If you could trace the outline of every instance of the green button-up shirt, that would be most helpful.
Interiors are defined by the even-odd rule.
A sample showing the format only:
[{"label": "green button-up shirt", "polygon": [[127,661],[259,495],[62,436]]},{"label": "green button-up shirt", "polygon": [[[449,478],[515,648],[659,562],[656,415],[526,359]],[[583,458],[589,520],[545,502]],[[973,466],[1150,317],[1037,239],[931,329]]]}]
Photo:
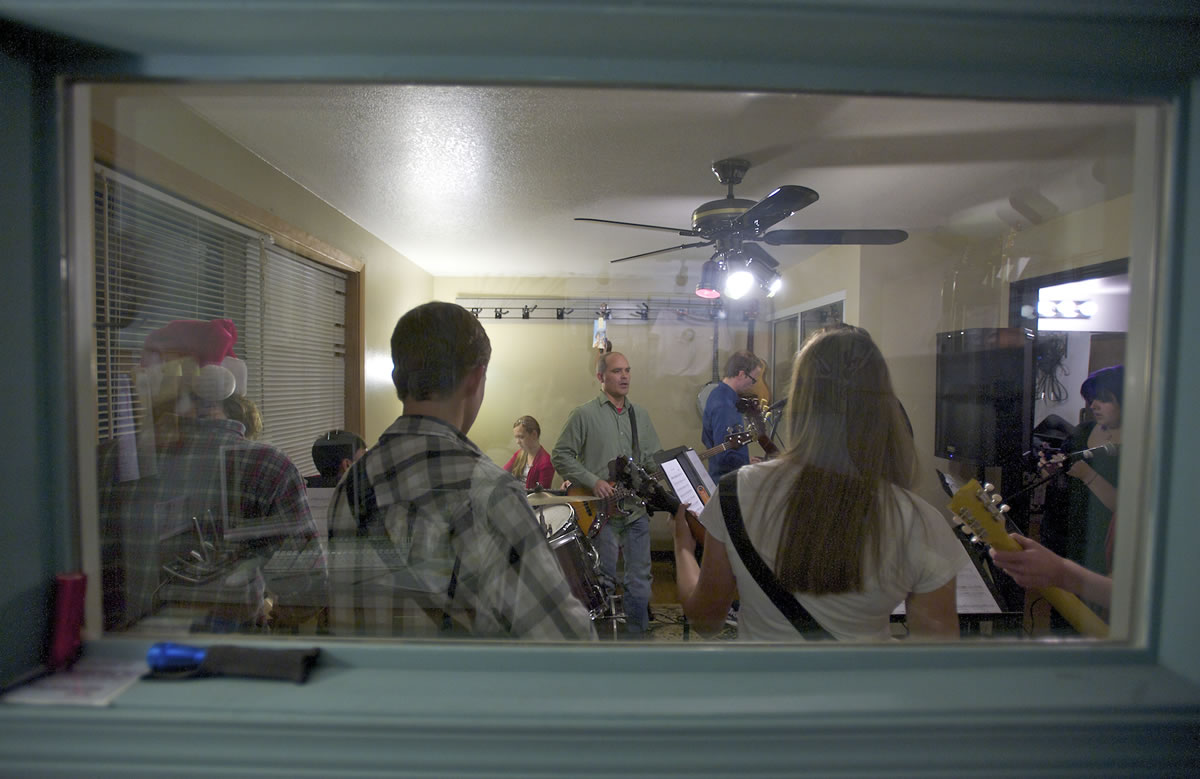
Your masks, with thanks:
[{"label": "green button-up shirt", "polygon": [[[647,410],[632,403],[626,398],[624,407],[620,413],[605,394],[601,393],[598,397],[574,409],[568,418],[551,455],[555,470],[565,479],[590,490],[598,479],[608,479],[608,463],[619,456],[630,455],[652,473],[658,470],[652,456],[661,449],[660,441]],[[635,413],[638,432],[638,455],[634,455],[630,409]]]}]

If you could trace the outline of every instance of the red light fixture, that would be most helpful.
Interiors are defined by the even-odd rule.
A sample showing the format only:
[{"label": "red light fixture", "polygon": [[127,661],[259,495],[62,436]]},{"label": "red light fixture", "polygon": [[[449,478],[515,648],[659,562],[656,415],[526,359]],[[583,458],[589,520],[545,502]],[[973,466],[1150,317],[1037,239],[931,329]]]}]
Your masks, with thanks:
[{"label": "red light fixture", "polygon": [[702,298],[709,299],[715,299],[720,297],[721,293],[718,288],[720,277],[721,269],[717,262],[710,259],[703,264],[702,268],[700,282],[696,285],[696,295]]}]

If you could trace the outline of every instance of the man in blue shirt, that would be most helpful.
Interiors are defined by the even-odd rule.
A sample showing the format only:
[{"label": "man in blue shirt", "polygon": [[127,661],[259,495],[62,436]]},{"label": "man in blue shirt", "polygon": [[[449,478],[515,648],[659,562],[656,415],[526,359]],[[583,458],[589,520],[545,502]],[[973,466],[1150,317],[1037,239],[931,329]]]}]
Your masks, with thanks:
[{"label": "man in blue shirt", "polygon": [[[725,367],[724,376],[708,396],[703,416],[702,441],[706,448],[712,448],[723,442],[730,433],[741,432],[744,428],[744,418],[737,408],[737,401],[740,396],[747,393],[761,378],[765,365],[762,360],[749,351],[737,351],[730,356]],[[725,474],[751,462],[749,450],[744,446],[713,455],[708,462],[709,474],[716,482]]]}]

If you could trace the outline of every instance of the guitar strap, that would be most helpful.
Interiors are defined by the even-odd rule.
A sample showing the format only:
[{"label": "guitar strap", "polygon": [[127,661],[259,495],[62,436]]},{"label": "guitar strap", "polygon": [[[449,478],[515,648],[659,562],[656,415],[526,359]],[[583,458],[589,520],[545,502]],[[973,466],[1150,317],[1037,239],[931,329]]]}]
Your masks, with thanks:
[{"label": "guitar strap", "polygon": [[833,640],[833,636],[824,629],[793,595],[785,589],[755,549],[745,529],[737,494],[737,471],[731,471],[720,478],[718,490],[723,518],[731,541],[744,565],[760,587],[776,606],[806,640]]},{"label": "guitar strap", "polygon": [[637,428],[636,417],[633,406],[630,402],[627,407],[630,421],[634,460],[639,463],[641,462]]}]

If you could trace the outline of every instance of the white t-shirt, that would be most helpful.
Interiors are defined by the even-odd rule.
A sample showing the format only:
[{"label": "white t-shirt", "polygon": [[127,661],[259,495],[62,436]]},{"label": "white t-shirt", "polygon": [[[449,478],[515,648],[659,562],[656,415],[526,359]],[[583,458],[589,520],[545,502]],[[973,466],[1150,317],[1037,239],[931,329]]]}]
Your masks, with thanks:
[{"label": "white t-shirt", "polygon": [[[880,570],[864,570],[863,591],[818,596],[796,593],[801,603],[823,627],[839,640],[872,641],[890,638],[890,613],[911,593],[926,593],[940,588],[954,578],[969,558],[944,515],[911,491],[894,486],[883,487],[892,492],[882,530]],[[729,539],[720,508],[719,494],[714,494],[699,517],[709,535],[725,545],[739,593],[738,640],[761,641],[795,641],[804,639],[755,582]],[[738,472],[739,503],[748,536],[770,570],[774,568],[787,491],[773,487],[785,468],[795,475],[796,467],[782,460],[742,467]]]}]

